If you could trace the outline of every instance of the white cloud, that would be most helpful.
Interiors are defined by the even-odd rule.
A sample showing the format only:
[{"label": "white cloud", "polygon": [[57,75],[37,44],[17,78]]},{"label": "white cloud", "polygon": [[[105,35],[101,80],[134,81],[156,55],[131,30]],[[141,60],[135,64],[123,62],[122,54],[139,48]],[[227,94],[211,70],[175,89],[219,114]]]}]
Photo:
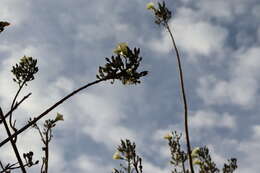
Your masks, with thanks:
[{"label": "white cloud", "polygon": [[228,72],[231,72],[227,76],[231,79],[225,80],[218,79],[211,75],[206,75],[200,78],[199,83],[201,84],[197,90],[198,95],[203,99],[206,104],[225,104],[230,103],[242,106],[245,108],[249,108],[255,105],[255,101],[257,98],[257,94],[259,89],[258,85],[260,78],[260,76],[258,72],[260,67],[260,62],[258,59],[260,55],[260,49],[252,47],[247,50],[236,53],[233,64],[229,66]]},{"label": "white cloud", "polygon": [[198,3],[195,4],[198,9],[203,16],[207,16],[205,17],[211,18],[215,17],[217,20],[221,20],[227,22],[231,22],[235,19],[236,15],[240,15],[246,12],[247,8],[247,4],[246,1],[242,0],[228,0],[230,1],[221,0],[215,1],[199,0]]},{"label": "white cloud", "polygon": [[260,150],[260,144],[259,146],[260,141],[260,137],[259,139],[260,133],[260,126],[258,125],[254,125],[256,126],[252,126],[252,132],[249,138],[239,142],[238,149],[243,155],[243,157],[237,159],[240,161],[238,162],[239,166],[239,168],[237,172],[242,173],[244,172],[257,173],[260,168],[260,166],[257,161],[258,160],[260,160],[260,156],[256,153]]},{"label": "white cloud", "polygon": [[125,119],[125,114],[120,109],[119,102],[110,98],[105,98],[102,96],[94,95],[90,93],[85,94],[87,95],[82,95],[76,99],[76,103],[79,108],[80,113],[77,116],[80,121],[83,127],[83,132],[91,137],[94,141],[106,144],[111,150],[115,146],[117,146],[121,139],[125,139],[125,138],[137,140],[136,134],[132,130],[125,127],[120,124],[121,120]]},{"label": "white cloud", "polygon": [[209,128],[211,129],[216,127],[223,128],[234,129],[236,126],[236,121],[234,117],[228,113],[226,113],[220,114],[210,110],[199,110],[201,111],[197,111],[190,116],[190,127],[196,129],[202,129]]},{"label": "white cloud", "polygon": [[112,166],[104,165],[103,164],[100,160],[100,157],[99,159],[95,158],[91,158],[90,156],[81,155],[83,156],[80,156],[74,161],[73,166],[74,164],[76,168],[80,170],[79,171],[83,173],[100,172],[100,173],[105,172],[112,172]]}]

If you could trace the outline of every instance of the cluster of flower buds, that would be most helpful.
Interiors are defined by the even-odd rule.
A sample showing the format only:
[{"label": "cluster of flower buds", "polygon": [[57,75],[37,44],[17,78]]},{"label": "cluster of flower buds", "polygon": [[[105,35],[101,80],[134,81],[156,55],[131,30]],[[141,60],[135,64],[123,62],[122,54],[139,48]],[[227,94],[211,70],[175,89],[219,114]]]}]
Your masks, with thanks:
[{"label": "cluster of flower buds", "polygon": [[180,141],[181,137],[181,134],[178,134],[175,130],[175,132],[168,133],[162,138],[167,139],[170,150],[171,155],[171,159],[170,163],[176,167],[181,167],[181,166],[187,159],[187,153],[183,151],[181,145]]},{"label": "cluster of flower buds", "polygon": [[170,19],[172,15],[170,10],[166,7],[164,0],[162,3],[158,2],[158,8],[156,8],[154,3],[151,2],[147,4],[147,8],[148,10],[152,10],[155,16],[155,23],[159,25],[162,24],[162,25],[166,25]]},{"label": "cluster of flower buds", "polygon": [[27,57],[25,56],[21,58],[19,64],[17,64],[14,66],[13,66],[11,71],[15,76],[15,78],[13,78],[14,82],[19,83],[17,84],[22,85],[24,82],[25,86],[27,81],[28,82],[34,80],[34,75],[38,72],[37,61],[38,60],[31,58],[33,57]]},{"label": "cluster of flower buds", "polygon": [[114,153],[113,158],[113,159],[118,160],[124,160],[129,165],[125,166],[122,164],[120,164],[121,168],[121,170],[119,170],[114,168],[113,171],[115,173],[124,173],[123,169],[124,170],[127,170],[127,172],[133,172],[134,169],[137,173],[138,172],[142,173],[142,159],[136,153],[136,146],[134,142],[133,143],[129,140],[127,138],[124,142],[124,140],[121,140],[121,145],[119,146],[118,147],[116,152]]},{"label": "cluster of flower buds", "polygon": [[117,56],[113,56],[109,59],[110,58],[105,58],[107,62],[104,67],[100,66],[99,69],[99,73],[97,76],[98,79],[110,80],[110,79],[114,80],[110,83],[113,83],[116,79],[121,81],[124,85],[127,84],[135,84],[140,83],[140,78],[148,74],[148,72],[147,71],[137,72],[137,70],[143,58],[139,56],[140,50],[140,49],[135,48],[131,50],[126,43],[121,43],[116,46],[114,52]]}]

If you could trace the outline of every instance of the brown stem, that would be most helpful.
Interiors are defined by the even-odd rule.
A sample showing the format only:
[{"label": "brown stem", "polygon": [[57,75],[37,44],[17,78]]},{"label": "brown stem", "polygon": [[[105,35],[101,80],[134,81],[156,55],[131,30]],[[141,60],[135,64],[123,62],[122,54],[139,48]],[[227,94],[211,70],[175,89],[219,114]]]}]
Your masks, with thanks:
[{"label": "brown stem", "polygon": [[191,171],[191,173],[194,173],[194,170],[192,162],[191,152],[191,148],[189,136],[188,121],[188,106],[186,96],[184,84],[184,80],[183,73],[182,69],[181,62],[178,50],[173,36],[170,28],[168,24],[169,23],[165,23],[166,28],[170,35],[174,48],[174,50],[176,54],[178,66],[179,72],[179,76],[181,88],[181,90],[184,106],[184,119],[185,130],[186,138],[187,148],[189,159],[189,163]]},{"label": "brown stem", "polygon": [[2,119],[6,130],[9,138],[10,138],[11,143],[17,159],[18,161],[20,166],[23,173],[26,173],[26,170],[25,169],[21,158],[17,147],[15,143],[15,142],[11,136],[11,132],[10,131],[7,123],[5,118],[4,117],[1,107],[0,109],[0,115]]},{"label": "brown stem", "polygon": [[80,91],[87,88],[88,87],[98,83],[102,81],[108,80],[112,78],[103,78],[105,79],[100,79],[93,82],[87,84],[81,87],[76,90],[75,90],[57,102],[46,110],[41,114],[35,118],[33,120],[23,127],[7,138],[0,143],[0,147],[7,143],[10,139],[15,137],[30,127],[34,124],[44,116],[54,109],[55,108],[61,104],[69,98]]}]

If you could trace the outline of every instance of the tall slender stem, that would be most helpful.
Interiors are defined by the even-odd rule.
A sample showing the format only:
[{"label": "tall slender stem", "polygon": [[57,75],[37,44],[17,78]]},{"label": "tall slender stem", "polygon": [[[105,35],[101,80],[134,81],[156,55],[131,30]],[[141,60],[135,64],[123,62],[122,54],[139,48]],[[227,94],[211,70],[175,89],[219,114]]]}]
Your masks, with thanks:
[{"label": "tall slender stem", "polygon": [[14,140],[11,136],[11,132],[10,131],[7,123],[5,118],[4,117],[1,107],[0,110],[0,115],[2,119],[6,130],[11,143],[17,159],[19,163],[21,169],[23,173],[26,173],[26,170],[25,169],[21,158],[17,147]]},{"label": "tall slender stem", "polygon": [[180,57],[179,52],[176,45],[173,35],[169,26],[167,22],[166,21],[165,26],[170,35],[174,48],[175,53],[176,53],[177,60],[179,72],[179,76],[181,88],[182,98],[183,98],[184,110],[184,122],[186,138],[187,148],[189,159],[189,163],[191,171],[191,173],[194,173],[194,171],[191,154],[191,148],[189,136],[188,121],[188,107],[185,90],[184,83],[184,79],[183,74]]}]

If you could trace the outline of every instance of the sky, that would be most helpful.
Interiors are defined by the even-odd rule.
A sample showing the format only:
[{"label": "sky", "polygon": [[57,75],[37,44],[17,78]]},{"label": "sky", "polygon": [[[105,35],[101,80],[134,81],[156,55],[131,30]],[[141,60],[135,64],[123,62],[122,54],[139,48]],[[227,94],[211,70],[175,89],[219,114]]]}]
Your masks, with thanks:
[{"label": "sky", "polygon": [[[130,139],[136,142],[138,152],[143,158],[144,172],[155,173],[165,173],[171,170],[169,149],[163,136],[172,131],[183,132],[183,109],[179,87],[176,58],[172,51],[168,33],[163,28],[155,24],[152,13],[146,9],[147,0],[74,0],[1,0],[0,20],[12,23],[0,36],[0,105],[4,112],[8,111],[18,86],[12,81],[11,67],[25,55],[38,59],[39,71],[35,79],[21,92],[20,99],[29,92],[33,94],[16,111],[14,115],[17,121],[17,128],[26,124],[29,118],[38,115],[58,100],[77,88],[96,79],[98,67],[105,64],[104,57],[111,57],[114,47],[121,42],[127,42],[130,48],[139,47],[143,58],[140,69],[149,71],[149,75],[143,78],[141,84],[135,86],[123,85],[119,82],[114,83],[104,82],[91,87],[74,96],[47,115],[39,124],[43,123],[45,119],[55,118],[57,112],[63,114],[65,121],[58,123],[53,132],[54,137],[50,146],[50,172],[67,173],[72,171],[80,173],[111,172],[113,168],[118,168],[120,162],[111,158],[122,139]],[[212,157],[220,168],[228,158],[234,157],[238,158],[238,173],[257,173],[260,169],[260,117],[260,74],[260,0],[220,0],[216,1],[202,0],[167,0],[166,5],[174,13],[169,23],[181,55],[189,106],[189,119],[191,142],[193,148],[206,145],[209,147]],[[21,153],[32,150],[35,154],[35,159],[41,160],[42,152],[42,144],[36,130],[28,129],[18,139],[18,145]],[[15,160],[10,144],[0,148],[0,160],[6,164]],[[31,168],[29,172],[39,172],[40,165]],[[0,140],[7,136],[1,126]]]}]

